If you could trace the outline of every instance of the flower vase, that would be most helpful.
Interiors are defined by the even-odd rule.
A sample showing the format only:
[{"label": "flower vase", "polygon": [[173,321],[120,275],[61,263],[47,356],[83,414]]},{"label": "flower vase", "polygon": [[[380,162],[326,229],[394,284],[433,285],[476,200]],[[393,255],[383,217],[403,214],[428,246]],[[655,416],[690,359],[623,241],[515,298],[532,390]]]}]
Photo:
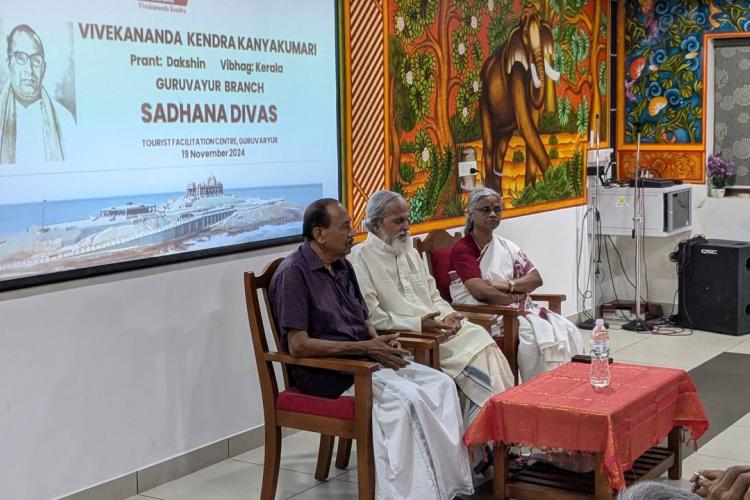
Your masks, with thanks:
[{"label": "flower vase", "polygon": [[723,198],[725,194],[725,188],[721,188],[711,187],[711,189],[710,196],[716,198]]}]

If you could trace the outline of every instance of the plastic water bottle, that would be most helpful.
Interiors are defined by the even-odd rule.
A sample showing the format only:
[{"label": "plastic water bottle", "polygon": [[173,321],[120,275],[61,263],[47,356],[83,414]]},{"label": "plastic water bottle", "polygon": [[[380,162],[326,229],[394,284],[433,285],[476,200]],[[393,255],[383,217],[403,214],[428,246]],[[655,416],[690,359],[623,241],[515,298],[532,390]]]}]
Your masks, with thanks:
[{"label": "plastic water bottle", "polygon": [[592,333],[590,355],[591,359],[590,374],[590,382],[593,387],[598,388],[607,387],[610,383],[610,369],[608,360],[610,347],[608,331],[604,325],[604,319],[597,319]]}]

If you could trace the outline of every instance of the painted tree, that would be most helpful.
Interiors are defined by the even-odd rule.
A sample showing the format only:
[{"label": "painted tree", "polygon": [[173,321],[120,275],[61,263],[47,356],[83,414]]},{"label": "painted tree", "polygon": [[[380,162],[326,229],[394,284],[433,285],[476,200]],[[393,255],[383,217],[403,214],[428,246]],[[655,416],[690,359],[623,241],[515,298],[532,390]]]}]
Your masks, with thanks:
[{"label": "painted tree", "polygon": [[567,85],[567,91],[573,94],[586,96],[586,88],[591,96],[590,107],[588,99],[584,98],[575,112],[576,129],[581,132],[595,129],[596,117],[600,117],[600,136],[606,138],[606,117],[602,115],[602,109],[606,110],[607,78],[606,52],[607,48],[607,17],[602,10],[602,2],[594,0],[592,17],[584,9],[589,0],[562,0],[558,2],[550,2],[552,11],[560,20],[553,29],[556,42],[555,65],[562,73],[564,81]]},{"label": "painted tree", "polygon": [[417,129],[413,148],[417,169],[429,171],[427,184],[422,191],[418,191],[412,203],[420,208],[414,211],[413,221],[423,220],[454,197],[457,189],[455,164],[458,158],[453,123],[467,124],[476,119],[476,111],[480,90],[479,71],[486,55],[478,36],[487,15],[503,5],[507,6],[507,0],[396,0],[393,15],[394,36],[390,40],[389,54],[392,58],[390,66],[391,102],[390,130],[391,142],[391,173],[398,169],[401,155],[400,132]]},{"label": "painted tree", "polygon": [[[391,172],[392,184],[400,183],[403,178],[400,174],[401,166],[401,133],[413,130],[418,119],[424,118],[417,113],[417,108],[411,103],[423,101],[421,97],[413,101],[410,93],[410,87],[405,77],[408,58],[402,43],[397,37],[389,37],[389,89],[391,106],[389,123],[392,173]],[[418,82],[418,87],[424,89],[420,92],[429,91],[429,82]],[[410,82],[414,85],[414,78],[413,73],[410,77]]]}]

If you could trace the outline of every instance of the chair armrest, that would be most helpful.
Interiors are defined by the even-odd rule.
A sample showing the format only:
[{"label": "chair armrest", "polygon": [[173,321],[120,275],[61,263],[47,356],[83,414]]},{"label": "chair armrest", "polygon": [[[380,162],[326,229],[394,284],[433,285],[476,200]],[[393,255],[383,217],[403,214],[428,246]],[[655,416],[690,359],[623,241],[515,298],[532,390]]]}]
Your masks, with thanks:
[{"label": "chair armrest", "polygon": [[400,342],[402,347],[406,349],[424,350],[428,350],[434,348],[437,342],[436,339],[432,339],[413,337],[400,337],[398,341]]},{"label": "chair armrest", "polygon": [[461,312],[483,314],[519,316],[524,312],[521,310],[507,306],[491,305],[480,305],[458,304],[451,304],[451,307],[455,310]]},{"label": "chair armrest", "polygon": [[264,354],[264,360],[272,362],[278,362],[284,364],[328,369],[338,371],[348,372],[357,375],[371,374],[379,369],[379,365],[375,362],[337,358],[323,358],[295,357],[285,353],[275,352],[269,352]]},{"label": "chair armrest", "polygon": [[391,334],[396,333],[400,334],[399,341],[406,339],[404,338],[434,340],[440,343],[452,336],[448,333],[424,332],[397,330],[377,330],[378,334]]},{"label": "chair armrest", "polygon": [[533,293],[529,295],[533,301],[547,301],[549,302],[554,301],[558,301],[562,302],[568,299],[565,294],[553,294],[537,293]]},{"label": "chair armrest", "polygon": [[563,301],[567,298],[565,294],[531,294],[530,296],[533,301],[545,301],[549,304],[549,309],[558,314],[561,314],[561,305]]},{"label": "chair armrest", "polygon": [[435,336],[431,338],[407,337],[399,337],[402,348],[413,350],[414,354],[414,362],[440,370],[439,342]]}]

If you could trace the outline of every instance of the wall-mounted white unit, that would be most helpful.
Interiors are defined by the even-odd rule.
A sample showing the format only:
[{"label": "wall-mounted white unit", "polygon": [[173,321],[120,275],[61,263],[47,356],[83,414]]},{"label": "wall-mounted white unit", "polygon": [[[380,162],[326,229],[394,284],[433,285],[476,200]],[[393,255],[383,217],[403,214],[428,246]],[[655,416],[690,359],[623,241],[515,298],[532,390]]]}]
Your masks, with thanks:
[{"label": "wall-mounted white unit", "polygon": [[[663,188],[642,188],[644,223],[644,235],[662,237],[671,235],[690,230],[692,223],[692,187],[688,185],[677,185]],[[634,227],[633,217],[634,187],[617,187],[599,188],[599,208],[601,216],[601,233],[612,235],[632,235]],[[590,201],[593,194],[593,190],[589,189],[588,193]]]}]

